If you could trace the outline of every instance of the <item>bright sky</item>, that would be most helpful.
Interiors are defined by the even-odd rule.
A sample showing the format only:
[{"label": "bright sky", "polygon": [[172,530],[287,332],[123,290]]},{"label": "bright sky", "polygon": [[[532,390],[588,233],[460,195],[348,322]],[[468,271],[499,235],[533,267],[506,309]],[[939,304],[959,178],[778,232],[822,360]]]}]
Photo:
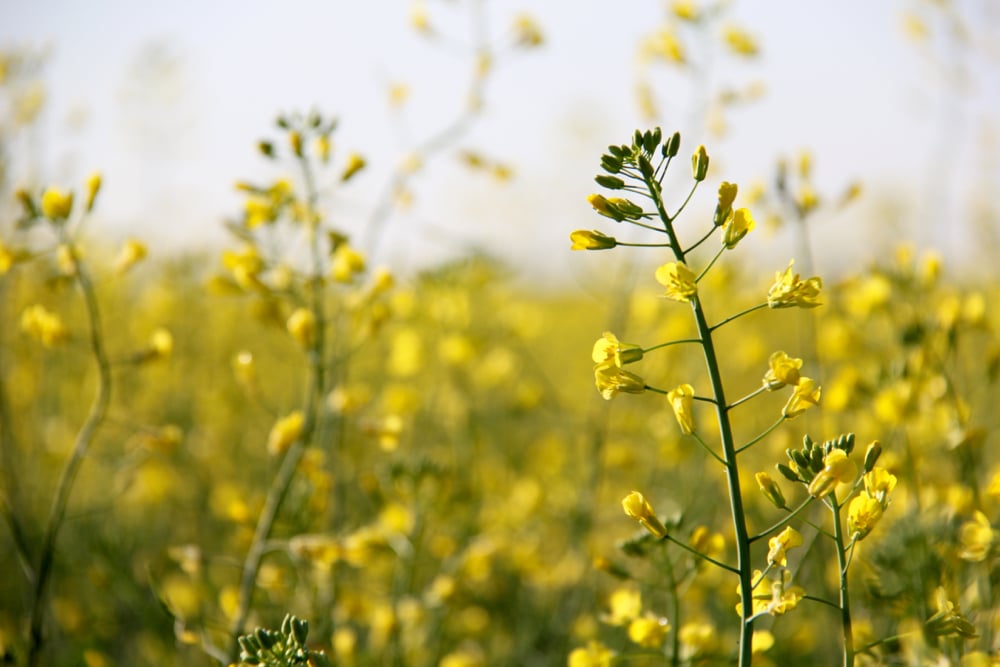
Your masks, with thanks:
[{"label": "bright sky", "polygon": [[[48,110],[28,163],[44,180],[74,187],[94,168],[106,174],[97,227],[113,239],[135,234],[161,247],[202,247],[227,241],[221,222],[239,211],[234,181],[271,175],[252,147],[269,132],[276,113],[313,107],[342,119],[334,142],[341,151],[358,150],[372,167],[332,204],[336,223],[359,235],[394,167],[415,140],[427,138],[454,118],[464,99],[469,61],[460,46],[435,44],[415,35],[408,23],[409,3],[398,1],[295,0],[269,3],[238,1],[148,3],[131,0],[0,0],[0,47],[48,47]],[[710,183],[723,179],[744,184],[770,176],[777,156],[813,151],[819,191],[835,197],[851,180],[863,181],[868,196],[857,207],[817,224],[816,245],[834,254],[829,263],[843,262],[902,223],[916,242],[959,256],[971,238],[960,220],[969,217],[975,192],[993,193],[1000,182],[995,156],[1000,138],[1000,79],[996,52],[1000,7],[988,0],[957,2],[973,20],[973,47],[946,52],[935,38],[922,47],[905,40],[900,25],[904,10],[929,6],[923,0],[841,1],[735,0],[729,15],[758,38],[763,55],[749,64],[717,55],[707,85],[766,83],[765,98],[729,113],[729,132],[721,141],[692,126],[694,82],[660,67],[652,80],[662,105],[661,126],[685,132],[685,154],[704,141],[714,159]],[[380,261],[411,268],[475,245],[558,272],[572,267],[582,253],[568,253],[568,232],[579,227],[609,229],[585,204],[601,153],[608,143],[625,141],[642,121],[635,98],[637,43],[664,19],[666,1],[581,2],[486,1],[491,40],[506,44],[514,15],[528,10],[547,35],[543,50],[502,54],[485,96],[485,113],[455,148],[476,150],[514,166],[516,177],[505,186],[461,168],[452,151],[432,161],[414,183],[416,203],[409,213],[391,219]],[[468,0],[427,0],[430,21],[460,39],[469,40]],[[408,83],[412,95],[401,117],[388,111],[387,86],[398,81]],[[960,91],[953,71],[940,63],[964,63],[969,78]],[[701,207],[711,209],[714,193],[700,193]],[[908,207],[891,209],[886,201],[907,197]]]}]

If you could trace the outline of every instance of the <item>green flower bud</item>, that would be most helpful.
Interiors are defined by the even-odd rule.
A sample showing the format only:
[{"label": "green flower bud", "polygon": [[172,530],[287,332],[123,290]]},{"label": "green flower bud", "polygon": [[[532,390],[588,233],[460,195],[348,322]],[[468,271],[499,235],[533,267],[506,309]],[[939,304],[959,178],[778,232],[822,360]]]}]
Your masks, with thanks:
[{"label": "green flower bud", "polygon": [[709,157],[704,146],[705,145],[701,145],[692,156],[692,172],[694,180],[701,182],[706,178],[709,164]]},{"label": "green flower bud", "polygon": [[608,189],[616,190],[624,188],[625,184],[624,180],[615,176],[605,175],[599,175],[595,177],[595,181],[600,185]]},{"label": "green flower bud", "polygon": [[864,460],[864,469],[865,473],[871,472],[871,471],[875,466],[882,453],[882,447],[879,441],[875,440],[868,446]]},{"label": "green flower bud", "polygon": [[675,132],[662,146],[662,156],[670,158],[674,157],[678,154],[680,145],[681,137],[679,132]]}]

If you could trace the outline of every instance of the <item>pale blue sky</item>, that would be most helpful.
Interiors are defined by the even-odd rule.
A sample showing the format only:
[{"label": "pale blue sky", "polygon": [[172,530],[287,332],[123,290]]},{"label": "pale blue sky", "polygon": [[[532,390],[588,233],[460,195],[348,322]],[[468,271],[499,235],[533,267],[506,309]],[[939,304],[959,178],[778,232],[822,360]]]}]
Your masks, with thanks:
[{"label": "pale blue sky", "polygon": [[[415,36],[407,24],[408,3],[396,1],[194,2],[149,3],[130,0],[0,0],[0,48],[43,45],[51,49],[47,78],[50,104],[39,142],[39,175],[70,186],[94,168],[107,175],[98,227],[114,238],[133,234],[173,248],[224,242],[221,219],[238,211],[233,181],[268,174],[251,149],[279,111],[315,107],[342,118],[335,145],[366,154],[372,169],[333,206],[339,223],[356,234],[408,142],[407,134],[387,109],[385,90],[389,81],[407,81],[413,89],[405,123],[415,137],[427,137],[456,112],[464,94],[467,63],[457,49],[439,48]],[[961,252],[960,222],[976,180],[997,180],[997,165],[984,172],[989,140],[1000,142],[1000,81],[996,55],[980,44],[968,59],[973,76],[967,92],[954,100],[919,49],[901,37],[900,13],[921,0],[869,1],[736,0],[731,15],[760,39],[763,55],[750,65],[717,57],[710,83],[764,81],[769,92],[762,100],[730,114],[730,134],[721,141],[688,127],[692,105],[689,81],[665,73],[655,78],[664,107],[663,129],[689,129],[685,152],[703,140],[716,158],[711,177],[744,183],[769,175],[775,158],[808,147],[814,152],[820,189],[834,195],[852,179],[864,182],[870,197],[858,207],[817,226],[817,243],[823,248],[857,230],[865,244],[878,236],[871,229],[885,193],[911,198],[903,217],[917,243]],[[548,39],[544,49],[503,58],[486,94],[486,113],[458,148],[474,148],[514,165],[518,177],[505,187],[461,169],[450,155],[438,158],[416,182],[417,204],[410,215],[393,219],[381,261],[412,267],[474,243],[499,250],[508,258],[544,259],[549,269],[573,267],[565,236],[575,227],[602,228],[583,202],[604,146],[625,140],[641,121],[634,98],[637,41],[665,16],[664,1],[580,2],[493,0],[487,3],[494,41],[504,41],[512,15],[527,10],[539,21]],[[162,44],[178,66],[159,90],[141,86],[136,62],[154,44]],[[464,2],[428,1],[431,18],[461,35]],[[996,35],[1000,19],[988,2],[965,2],[983,35]],[[846,244],[837,245],[834,263],[852,254]],[[715,201],[710,190],[700,194],[706,207]],[[932,181],[944,194],[927,196]],[[86,120],[70,130],[67,119]]]}]

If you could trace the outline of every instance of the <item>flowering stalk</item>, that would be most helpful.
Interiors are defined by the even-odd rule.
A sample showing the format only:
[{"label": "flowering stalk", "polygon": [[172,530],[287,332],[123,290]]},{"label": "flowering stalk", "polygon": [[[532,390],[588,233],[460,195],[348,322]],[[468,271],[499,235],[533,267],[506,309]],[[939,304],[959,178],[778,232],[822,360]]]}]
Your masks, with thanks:
[{"label": "flowering stalk", "polygon": [[[750,665],[752,657],[753,615],[753,588],[751,578],[750,542],[743,503],[736,448],[721,372],[712,336],[712,331],[699,298],[695,293],[690,298],[690,304],[697,328],[711,384],[723,451],[723,461],[726,471],[732,519],[737,550],[737,567],[742,601],[738,665],[742,667]],[[653,174],[643,174],[643,180],[653,201],[677,261],[683,264],[686,254],[678,239],[673,226],[673,219],[666,213],[661,194],[660,183],[653,179]],[[684,203],[689,201],[694,188]],[[707,166],[707,157],[703,160]]]},{"label": "flowering stalk", "polygon": [[93,284],[74,244],[67,236],[64,227],[60,227],[60,235],[72,264],[75,281],[84,299],[88,322],[90,348],[98,369],[98,385],[90,410],[76,437],[72,451],[61,473],[45,529],[39,563],[35,577],[31,603],[28,666],[38,665],[44,640],[42,628],[45,607],[44,598],[54,562],[56,543],[65,515],[70,494],[79,469],[100,425],[104,420],[110,400],[112,386],[111,367],[105,348],[98,303]]},{"label": "flowering stalk", "polygon": [[848,585],[848,579],[849,561],[846,552],[854,545],[845,545],[843,526],[841,514],[842,505],[838,501],[835,493],[830,493],[829,498],[834,521],[835,540],[839,574],[839,606],[841,614],[841,620],[843,643],[843,667],[854,667],[854,654],[853,637]]},{"label": "flowering stalk", "polygon": [[[326,317],[323,301],[323,260],[320,249],[317,220],[308,220],[307,225],[311,274],[308,278],[309,308],[316,333],[308,338],[305,351],[308,369],[306,395],[301,432],[284,454],[280,467],[272,482],[262,511],[258,519],[251,545],[245,558],[240,581],[238,603],[230,629],[229,662],[235,662],[239,654],[238,638],[244,633],[261,565],[277,515],[290,487],[299,464],[317,428],[322,397],[325,386],[324,360]],[[296,157],[302,168],[310,217],[315,210],[318,196],[309,157],[296,151]]]}]

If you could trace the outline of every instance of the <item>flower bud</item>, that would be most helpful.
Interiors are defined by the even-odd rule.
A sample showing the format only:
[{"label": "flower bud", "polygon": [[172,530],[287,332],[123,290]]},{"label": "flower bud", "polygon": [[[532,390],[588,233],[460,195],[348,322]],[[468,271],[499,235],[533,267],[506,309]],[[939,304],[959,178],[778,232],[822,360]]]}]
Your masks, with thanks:
[{"label": "flower bud", "polygon": [[663,145],[662,150],[662,156],[670,158],[675,157],[679,151],[681,136],[679,132],[675,132]]},{"label": "flower bud", "polygon": [[641,493],[633,491],[622,500],[622,506],[626,515],[637,520],[642,526],[657,538],[664,538],[667,534],[667,530],[655,514],[651,506]]},{"label": "flower bud", "polygon": [[881,455],[882,451],[882,448],[879,441],[875,440],[868,446],[864,460],[864,472],[867,473],[872,471]]},{"label": "flower bud", "polygon": [[613,248],[618,244],[614,237],[608,236],[598,231],[577,230],[570,233],[570,240],[572,241],[571,250],[600,250]]},{"label": "flower bud", "polygon": [[692,172],[694,180],[700,182],[706,178],[709,164],[709,158],[704,145],[700,145],[696,151],[692,156]]},{"label": "flower bud", "polygon": [[779,509],[784,509],[787,504],[780,487],[766,472],[757,472],[755,478],[761,491],[767,499]]}]

